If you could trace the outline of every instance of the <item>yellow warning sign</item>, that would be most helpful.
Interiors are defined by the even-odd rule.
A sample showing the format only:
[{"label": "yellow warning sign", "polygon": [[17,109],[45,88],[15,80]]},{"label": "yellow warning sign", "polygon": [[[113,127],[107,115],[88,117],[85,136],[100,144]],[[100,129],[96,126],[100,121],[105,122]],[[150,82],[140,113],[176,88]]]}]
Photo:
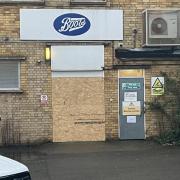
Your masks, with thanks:
[{"label": "yellow warning sign", "polygon": [[153,88],[163,88],[163,85],[159,78],[157,77],[152,87]]},{"label": "yellow warning sign", "polygon": [[163,95],[164,93],[164,77],[152,77],[151,80],[151,94],[154,95]]},{"label": "yellow warning sign", "polygon": [[141,108],[140,101],[136,101],[132,102],[123,101],[122,104],[122,114],[125,115],[140,115],[141,113]]}]

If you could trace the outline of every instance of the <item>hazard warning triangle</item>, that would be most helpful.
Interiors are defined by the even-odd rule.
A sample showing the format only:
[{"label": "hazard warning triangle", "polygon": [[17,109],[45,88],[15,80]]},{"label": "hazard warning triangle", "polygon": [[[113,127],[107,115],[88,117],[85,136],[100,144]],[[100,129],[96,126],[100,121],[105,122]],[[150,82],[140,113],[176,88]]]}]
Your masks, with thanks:
[{"label": "hazard warning triangle", "polygon": [[152,87],[153,88],[163,88],[163,85],[159,78],[157,77]]},{"label": "hazard warning triangle", "polygon": [[133,102],[132,102],[128,105],[130,106],[134,106]]}]

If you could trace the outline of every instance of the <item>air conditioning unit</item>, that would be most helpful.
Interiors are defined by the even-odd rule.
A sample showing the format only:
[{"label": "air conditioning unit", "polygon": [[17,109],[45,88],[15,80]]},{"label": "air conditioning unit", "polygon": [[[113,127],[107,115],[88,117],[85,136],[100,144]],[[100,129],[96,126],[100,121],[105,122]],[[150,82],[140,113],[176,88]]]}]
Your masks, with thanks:
[{"label": "air conditioning unit", "polygon": [[152,10],[145,10],[143,13],[143,34],[144,34],[143,38],[143,42],[145,46],[173,46],[180,45],[180,9],[166,10],[154,10],[150,9]]}]

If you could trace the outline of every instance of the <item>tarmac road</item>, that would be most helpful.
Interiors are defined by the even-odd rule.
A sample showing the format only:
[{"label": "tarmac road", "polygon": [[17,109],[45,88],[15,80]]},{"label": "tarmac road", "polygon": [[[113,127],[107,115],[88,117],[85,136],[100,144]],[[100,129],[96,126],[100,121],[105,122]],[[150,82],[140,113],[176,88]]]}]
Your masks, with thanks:
[{"label": "tarmac road", "polygon": [[24,147],[24,146],[0,148],[0,154],[13,158],[27,165],[31,171],[32,180],[180,180],[180,147],[168,146],[162,146],[150,141],[117,141],[113,142],[97,142],[75,143],[49,143],[41,145]]}]

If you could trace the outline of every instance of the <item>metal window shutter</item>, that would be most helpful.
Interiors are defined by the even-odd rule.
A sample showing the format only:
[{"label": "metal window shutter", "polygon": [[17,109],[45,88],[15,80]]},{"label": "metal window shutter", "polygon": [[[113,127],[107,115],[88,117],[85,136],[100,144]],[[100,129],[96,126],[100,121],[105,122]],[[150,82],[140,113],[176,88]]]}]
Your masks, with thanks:
[{"label": "metal window shutter", "polygon": [[3,88],[3,89],[10,88],[10,89],[13,88],[19,88],[19,74],[18,69],[19,69],[18,65],[19,67],[19,61],[7,61],[3,60],[5,61],[0,61],[0,89]]}]

